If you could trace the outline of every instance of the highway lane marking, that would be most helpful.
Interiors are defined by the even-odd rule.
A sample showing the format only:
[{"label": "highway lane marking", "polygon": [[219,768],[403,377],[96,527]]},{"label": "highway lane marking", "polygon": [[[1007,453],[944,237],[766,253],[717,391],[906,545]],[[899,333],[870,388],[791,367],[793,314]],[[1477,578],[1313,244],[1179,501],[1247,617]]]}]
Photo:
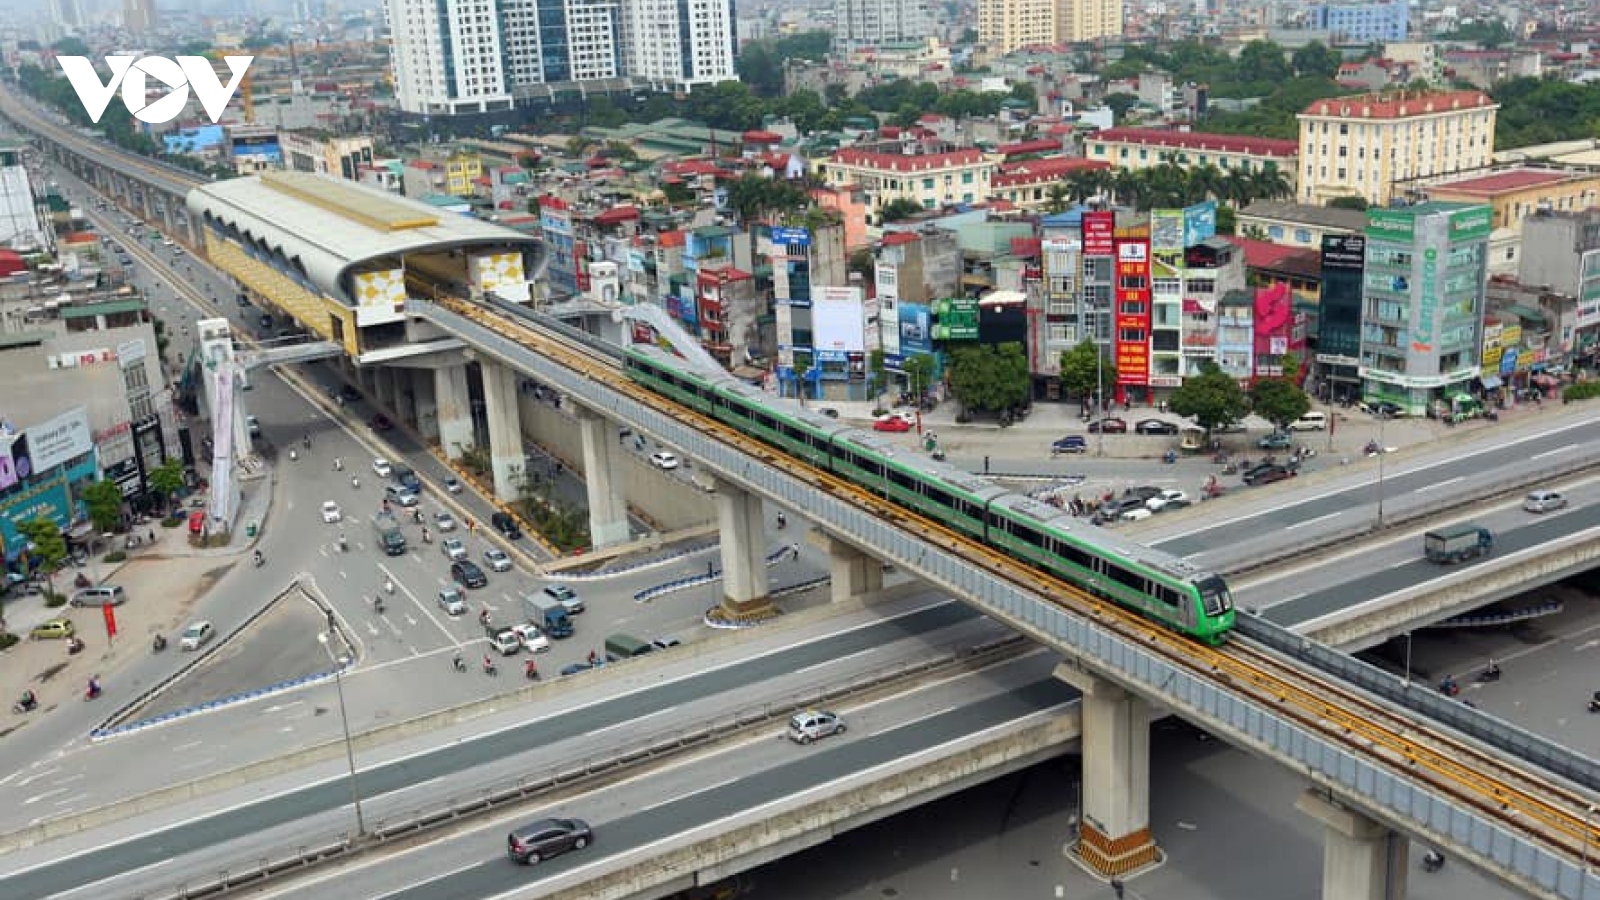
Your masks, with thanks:
[{"label": "highway lane marking", "polygon": [[[1339,608],[1319,617],[1296,623],[1296,629],[1307,633],[1325,625],[1354,618],[1365,610],[1394,604],[1394,598],[1404,595],[1414,596],[1437,590],[1443,582],[1471,580],[1475,566],[1468,566],[1440,572],[1440,574],[1389,593],[1375,596],[1363,602]],[[1495,557],[1503,564],[1507,565],[1524,560],[1528,556],[1544,552],[1547,548],[1541,544]],[[1593,527],[1568,535],[1568,540],[1575,543],[1600,537],[1600,527]],[[1417,562],[1415,558],[1405,560],[1389,568],[1395,568]]]},{"label": "highway lane marking", "polygon": [[711,792],[743,780],[747,776],[737,776],[699,788],[691,792],[665,798],[653,804],[638,808],[636,812],[646,812],[673,803]]},{"label": "highway lane marking", "polygon": [[24,805],[30,805],[47,799],[56,795],[66,793],[67,788],[57,788],[28,798],[23,801]]},{"label": "highway lane marking", "polygon": [[1535,454],[1529,458],[1533,460],[1537,460],[1551,456],[1570,452],[1579,448],[1579,444],[1569,444],[1550,450]]},{"label": "highway lane marking", "polygon": [[[54,767],[30,774],[23,778],[17,783],[17,787],[25,787],[34,781],[39,779],[44,778],[61,771],[60,767]],[[7,780],[21,773],[16,771],[12,776],[8,776]]]},{"label": "highway lane marking", "polygon": [[59,807],[79,802],[88,798],[90,794],[86,792],[67,797],[54,802],[55,806]]},{"label": "highway lane marking", "polygon": [[1464,476],[1458,476],[1447,480],[1420,487],[1413,490],[1413,493],[1423,493],[1465,481]]},{"label": "highway lane marking", "polygon": [[[272,705],[263,710],[269,714],[274,714],[278,712],[285,711],[304,704],[304,700],[295,700],[285,703]],[[201,743],[197,741],[192,744],[187,746],[197,746]]]},{"label": "highway lane marking", "polygon": [[55,780],[51,784],[61,785],[65,785],[75,781],[81,780],[85,778],[86,774],[80,771],[76,773],[70,774]]},{"label": "highway lane marking", "polygon": [[[1282,511],[1307,502],[1326,499],[1367,486],[1376,481],[1375,475],[1367,484],[1331,486],[1323,492],[1299,495],[1281,504],[1254,509],[1229,520],[1227,524]],[[1567,424],[1520,436],[1492,445],[1492,449],[1503,449],[1569,431],[1593,426],[1593,420],[1579,419]],[[1386,479],[1417,473],[1467,460],[1491,447],[1485,442],[1484,446],[1471,453],[1453,455],[1433,461],[1423,462],[1415,467],[1386,473]],[[1214,523],[1197,523],[1195,527],[1185,531],[1175,532],[1158,540],[1157,544],[1214,530],[1225,525]],[[1552,450],[1530,457],[1536,459],[1557,451]]]},{"label": "highway lane marking", "polygon": [[214,761],[215,757],[207,757],[194,760],[176,767],[177,770],[183,770],[197,768],[208,765]]},{"label": "highway lane marking", "polygon": [[1298,522],[1294,524],[1286,526],[1284,530],[1290,531],[1307,526],[1323,522],[1343,515],[1346,511],[1342,510],[1311,519]]},{"label": "highway lane marking", "polygon": [[456,646],[460,646],[451,632],[435,617],[430,609],[403,583],[390,572],[386,565],[380,562],[379,568],[392,583],[410,599],[420,613],[425,617]]},{"label": "highway lane marking", "polygon": [[795,670],[789,674],[796,675],[803,674],[818,669],[828,667],[836,663],[879,652],[881,648],[875,647],[871,647],[831,660],[821,662]]},{"label": "highway lane marking", "polygon": [[678,710],[679,706],[672,706],[641,716],[598,729],[585,732],[586,736],[596,735],[623,728],[631,728],[637,723]]}]

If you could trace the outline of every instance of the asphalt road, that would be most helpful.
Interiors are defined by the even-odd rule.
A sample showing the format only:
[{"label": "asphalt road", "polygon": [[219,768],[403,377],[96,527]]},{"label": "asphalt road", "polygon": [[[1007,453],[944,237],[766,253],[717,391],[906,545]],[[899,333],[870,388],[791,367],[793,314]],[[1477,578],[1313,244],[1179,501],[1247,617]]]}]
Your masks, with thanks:
[{"label": "asphalt road", "polygon": [[[408,757],[404,761],[369,767],[358,774],[359,793],[370,802],[452,774],[492,765],[542,747],[628,725],[662,710],[690,706],[708,697],[737,698],[755,684],[868,652],[899,640],[921,636],[977,619],[977,614],[959,603],[945,603],[900,617],[787,648],[631,692],[607,702],[588,705]],[[177,825],[79,855],[59,858],[0,882],[0,895],[41,898],[137,870],[202,848],[215,847],[280,826],[290,825],[345,805],[349,795],[319,783]],[[737,706],[740,701],[730,698],[724,706]]]}]

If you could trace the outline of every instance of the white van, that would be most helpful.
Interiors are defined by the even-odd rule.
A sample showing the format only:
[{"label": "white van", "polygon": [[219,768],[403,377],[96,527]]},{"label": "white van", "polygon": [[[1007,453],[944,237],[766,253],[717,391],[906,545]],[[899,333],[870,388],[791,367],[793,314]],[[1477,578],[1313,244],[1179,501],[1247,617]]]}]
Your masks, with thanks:
[{"label": "white van", "polygon": [[1327,417],[1325,413],[1318,411],[1310,411],[1288,425],[1290,431],[1320,431],[1327,429]]}]

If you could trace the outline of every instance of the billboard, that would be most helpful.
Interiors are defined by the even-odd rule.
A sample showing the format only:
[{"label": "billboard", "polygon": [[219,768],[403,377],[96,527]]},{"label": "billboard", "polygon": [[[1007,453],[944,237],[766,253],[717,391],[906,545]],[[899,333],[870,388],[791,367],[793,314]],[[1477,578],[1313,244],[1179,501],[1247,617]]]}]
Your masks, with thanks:
[{"label": "billboard", "polygon": [[838,287],[813,287],[812,323],[813,337],[812,346],[819,360],[843,361],[848,354],[862,354],[865,349],[865,324],[861,288],[856,286]]},{"label": "billboard", "polygon": [[1325,270],[1330,269],[1361,272],[1364,268],[1364,255],[1366,239],[1361,235],[1325,235],[1321,241],[1321,267]]},{"label": "billboard", "polygon": [[1420,354],[1431,353],[1435,321],[1440,300],[1438,252],[1436,248],[1428,247],[1423,250],[1422,271],[1419,298],[1411,324],[1411,351]]},{"label": "billboard", "polygon": [[1082,218],[1083,252],[1085,256],[1108,257],[1114,255],[1115,213],[1108,211],[1084,212]]},{"label": "billboard", "polygon": [[1369,209],[1367,215],[1366,236],[1376,239],[1409,243],[1414,239],[1414,214],[1407,210]]},{"label": "billboard", "polygon": [[903,302],[899,306],[899,351],[902,358],[906,358],[921,354],[930,354],[934,351],[931,342],[930,313],[929,306]]},{"label": "billboard", "polygon": [[404,318],[402,310],[406,299],[404,271],[399,268],[389,270],[362,272],[355,274],[353,281],[353,290],[356,307],[357,326],[365,326],[400,321]]},{"label": "billboard", "polygon": [[1116,272],[1114,317],[1117,384],[1129,386],[1147,386],[1150,372],[1149,334],[1151,326],[1150,249],[1149,240],[1142,238],[1116,240],[1117,267]]},{"label": "billboard", "polygon": [[1464,242],[1488,238],[1493,230],[1492,208],[1486,204],[1452,212],[1448,218],[1449,225],[1448,234],[1451,242]]},{"label": "billboard", "polygon": [[1150,241],[1152,251],[1159,253],[1182,251],[1186,245],[1184,241],[1184,221],[1185,211],[1176,209],[1157,209],[1150,212]]},{"label": "billboard", "polygon": [[802,227],[773,227],[771,231],[771,241],[776,245],[806,247],[810,246],[811,236],[809,230]]},{"label": "billboard", "polygon": [[78,407],[39,425],[26,429],[27,445],[32,457],[32,467],[34,472],[43,472],[91,451],[93,444],[86,408]]},{"label": "billboard", "polygon": [[1183,247],[1193,246],[1216,236],[1216,219],[1217,203],[1213,199],[1189,206],[1182,211]]},{"label": "billboard", "polygon": [[[526,303],[530,299],[522,254],[519,250],[508,252],[475,254],[471,256],[471,276],[474,286],[485,293],[494,292],[504,299],[516,303]],[[402,304],[404,298],[402,289]]]},{"label": "billboard", "polygon": [[979,339],[979,302],[976,298],[966,297],[954,297],[940,300],[937,307],[938,320],[935,330],[935,337],[941,340],[966,341]]}]

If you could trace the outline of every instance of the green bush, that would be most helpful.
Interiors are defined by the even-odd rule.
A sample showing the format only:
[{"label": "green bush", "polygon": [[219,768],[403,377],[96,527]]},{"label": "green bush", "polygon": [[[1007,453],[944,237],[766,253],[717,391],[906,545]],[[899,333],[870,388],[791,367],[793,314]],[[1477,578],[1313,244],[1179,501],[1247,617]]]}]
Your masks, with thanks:
[{"label": "green bush", "polygon": [[1564,402],[1600,398],[1600,381],[1587,381],[1566,386],[1562,392],[1562,398]]},{"label": "green bush", "polygon": [[20,639],[17,635],[8,632],[4,632],[0,634],[0,650],[6,649],[18,643]]},{"label": "green bush", "polygon": [[50,591],[45,591],[44,596],[46,607],[56,608],[65,605],[68,599],[66,595],[61,593]]},{"label": "green bush", "polygon": [[119,563],[127,560],[127,553],[122,550],[117,550],[106,554],[102,560],[107,563]]}]

